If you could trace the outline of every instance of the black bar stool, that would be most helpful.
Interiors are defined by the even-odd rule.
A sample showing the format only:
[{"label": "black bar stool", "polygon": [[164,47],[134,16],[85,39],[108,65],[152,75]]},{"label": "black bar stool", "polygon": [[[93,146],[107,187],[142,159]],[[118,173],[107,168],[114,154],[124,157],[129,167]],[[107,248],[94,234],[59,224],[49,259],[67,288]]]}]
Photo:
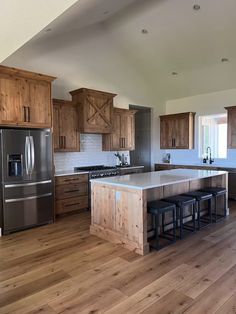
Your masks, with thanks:
[{"label": "black bar stool", "polygon": [[[197,203],[197,214],[198,226],[198,230],[200,230],[202,228],[207,226],[212,223],[212,201],[213,195],[210,193],[199,191],[192,191],[184,194],[186,196],[194,197],[196,199]],[[201,204],[205,201],[208,201],[207,214],[208,215],[205,215],[201,216],[202,208]]]},{"label": "black bar stool", "polygon": [[[148,202],[147,206],[147,210],[149,214],[150,214],[154,217],[155,221],[155,240],[154,244],[150,244],[150,247],[155,249],[158,250],[167,245],[160,245],[160,238],[164,238],[170,241],[168,244],[174,243],[176,240],[176,206],[173,204],[167,202],[161,201],[157,200],[159,201],[154,201]],[[165,223],[165,214],[169,212],[173,213],[172,214],[172,221],[166,224]],[[169,225],[171,224],[173,225],[173,229],[172,233],[168,232],[165,231],[165,226]],[[162,225],[162,234],[161,232],[159,233],[160,222],[159,219],[159,215],[163,216],[162,217],[162,223],[164,223],[164,225]]]},{"label": "black bar stool", "polygon": [[[196,230],[196,219],[195,215],[196,211],[196,200],[194,197],[179,195],[175,195],[177,196],[174,196],[163,199],[164,201],[175,204],[177,208],[177,223],[179,219],[179,227],[180,225],[179,232],[179,238],[182,239],[183,237],[183,230],[187,230],[193,232],[197,231]],[[189,206],[191,206],[191,214],[185,215],[184,214],[184,210]],[[191,217],[192,217],[191,224],[192,222],[192,226],[188,224],[190,223],[188,222],[184,222],[184,218],[185,219]]]},{"label": "black bar stool", "polygon": [[[225,188],[217,187],[208,187],[210,188],[205,188],[200,190],[207,193],[211,193],[213,195],[215,203],[214,206],[214,212],[212,212],[212,217],[214,222],[218,222],[219,221],[226,217],[227,213],[227,205],[226,207],[227,201],[227,191]],[[219,214],[218,211],[219,210],[218,205],[218,199],[219,197],[223,197],[223,214]]]}]

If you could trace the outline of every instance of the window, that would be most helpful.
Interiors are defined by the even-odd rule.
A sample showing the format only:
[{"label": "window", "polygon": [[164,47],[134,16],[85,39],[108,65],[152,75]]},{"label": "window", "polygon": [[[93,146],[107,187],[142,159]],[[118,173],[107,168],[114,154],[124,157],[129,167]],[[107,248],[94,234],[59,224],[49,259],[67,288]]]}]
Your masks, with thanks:
[{"label": "window", "polygon": [[212,154],[212,158],[227,158],[227,114],[219,114],[215,115],[203,116],[199,117],[199,157],[202,158],[206,155],[206,150],[208,146],[211,148]]}]

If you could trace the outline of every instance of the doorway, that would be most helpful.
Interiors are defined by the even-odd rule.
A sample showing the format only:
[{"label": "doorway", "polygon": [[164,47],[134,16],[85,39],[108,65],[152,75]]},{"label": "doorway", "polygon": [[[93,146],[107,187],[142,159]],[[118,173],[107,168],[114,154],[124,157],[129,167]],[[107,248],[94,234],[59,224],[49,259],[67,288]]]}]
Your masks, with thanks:
[{"label": "doorway", "polygon": [[144,167],[144,171],[147,172],[151,171],[151,108],[137,106],[133,105],[130,105],[129,108],[132,109],[137,110],[136,114],[135,115],[135,149],[134,151],[130,151],[130,164],[139,166],[143,165]]}]

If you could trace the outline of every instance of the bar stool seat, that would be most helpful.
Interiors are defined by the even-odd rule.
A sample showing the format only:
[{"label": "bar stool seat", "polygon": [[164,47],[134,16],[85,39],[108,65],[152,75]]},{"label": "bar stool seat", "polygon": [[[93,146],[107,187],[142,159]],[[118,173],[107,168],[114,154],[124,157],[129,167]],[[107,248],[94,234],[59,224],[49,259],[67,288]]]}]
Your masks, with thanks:
[{"label": "bar stool seat", "polygon": [[214,195],[221,196],[219,195],[223,195],[228,191],[224,188],[216,187],[208,187],[210,188],[205,188],[200,190],[200,191],[210,193]]},{"label": "bar stool seat", "polygon": [[[213,196],[211,193],[199,191],[192,191],[190,192],[184,193],[185,196],[190,196],[195,198],[197,202],[197,208],[198,226],[198,230],[211,224],[212,222],[212,200]],[[207,207],[208,213],[208,217],[207,215],[201,216],[201,211],[202,213],[201,207],[201,203],[205,201],[208,201],[208,209]]]},{"label": "bar stool seat", "polygon": [[[163,201],[158,200],[156,201],[152,201],[147,203],[147,209],[148,213],[152,215],[155,219],[155,239],[154,244],[150,243],[150,247],[155,249],[158,250],[167,245],[160,245],[160,238],[163,238],[169,240],[168,244],[173,243],[176,241],[176,206],[172,203],[165,202]],[[172,214],[172,221],[166,224],[165,223],[165,214],[169,212],[173,213]],[[172,233],[168,232],[165,232],[165,226],[169,225],[172,224],[173,226],[173,231]],[[162,217],[162,233],[159,233],[159,226],[160,228],[159,219],[159,215],[163,216]]]},{"label": "bar stool seat", "polygon": [[[227,197],[227,192],[226,188],[222,187],[209,187],[202,189],[199,191],[210,193],[213,195],[214,201],[214,212],[212,213],[212,217],[214,222],[217,222],[221,220],[226,217],[227,213],[227,209],[226,206],[227,202],[226,195]],[[219,214],[218,211],[219,210],[218,205],[218,197],[223,197],[223,214]]]},{"label": "bar stool seat", "polygon": [[[177,222],[179,219],[179,227],[180,225],[179,232],[179,236],[181,240],[183,237],[183,229],[193,232],[197,231],[196,230],[196,220],[195,216],[196,210],[196,200],[194,197],[181,195],[175,195],[177,196],[173,196],[165,198],[163,200],[170,203],[174,203],[176,205],[177,209]],[[185,215],[184,214],[184,210],[187,206],[191,206],[192,211],[191,214]],[[189,217],[192,217],[191,224],[192,222],[192,226],[189,225],[189,222],[184,222],[184,218],[185,219]]]}]

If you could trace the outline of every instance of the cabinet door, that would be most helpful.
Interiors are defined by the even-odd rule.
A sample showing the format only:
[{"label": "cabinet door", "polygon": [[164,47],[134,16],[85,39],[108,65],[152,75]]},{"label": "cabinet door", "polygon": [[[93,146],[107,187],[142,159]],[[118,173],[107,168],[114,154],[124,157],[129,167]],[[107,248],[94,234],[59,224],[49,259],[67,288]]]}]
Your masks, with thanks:
[{"label": "cabinet door", "polygon": [[53,128],[54,150],[57,151],[60,149],[60,132],[59,128],[60,118],[60,105],[53,105]]},{"label": "cabinet door", "polygon": [[175,125],[175,120],[171,117],[161,117],[160,126],[160,148],[163,149],[171,149],[174,147],[174,143]]},{"label": "cabinet door", "polygon": [[135,123],[133,114],[124,114],[122,115],[121,132],[121,148],[125,149],[126,150],[134,150],[135,148],[135,130],[134,123]]},{"label": "cabinet door", "polygon": [[78,126],[77,111],[75,106],[70,104],[65,104],[67,105],[61,105],[60,108],[60,120],[59,124],[60,132],[61,144],[61,148],[66,151],[79,151],[79,139]]},{"label": "cabinet door", "polygon": [[45,82],[33,81],[29,81],[29,104],[30,108],[28,113],[28,120],[31,125],[37,127],[51,127],[51,92],[50,83]]},{"label": "cabinet door", "polygon": [[22,118],[21,105],[21,98],[20,81],[19,79],[9,78],[0,78],[0,123],[4,125],[16,125],[19,119]]},{"label": "cabinet door", "polygon": [[122,124],[121,114],[117,113],[114,113],[113,120],[113,133],[110,135],[107,136],[111,136],[111,149],[109,150],[120,150],[121,148],[121,122]]},{"label": "cabinet door", "polygon": [[176,149],[188,149],[189,147],[189,116],[187,115],[180,115],[175,119],[175,123],[174,142],[175,145],[174,145]]}]

